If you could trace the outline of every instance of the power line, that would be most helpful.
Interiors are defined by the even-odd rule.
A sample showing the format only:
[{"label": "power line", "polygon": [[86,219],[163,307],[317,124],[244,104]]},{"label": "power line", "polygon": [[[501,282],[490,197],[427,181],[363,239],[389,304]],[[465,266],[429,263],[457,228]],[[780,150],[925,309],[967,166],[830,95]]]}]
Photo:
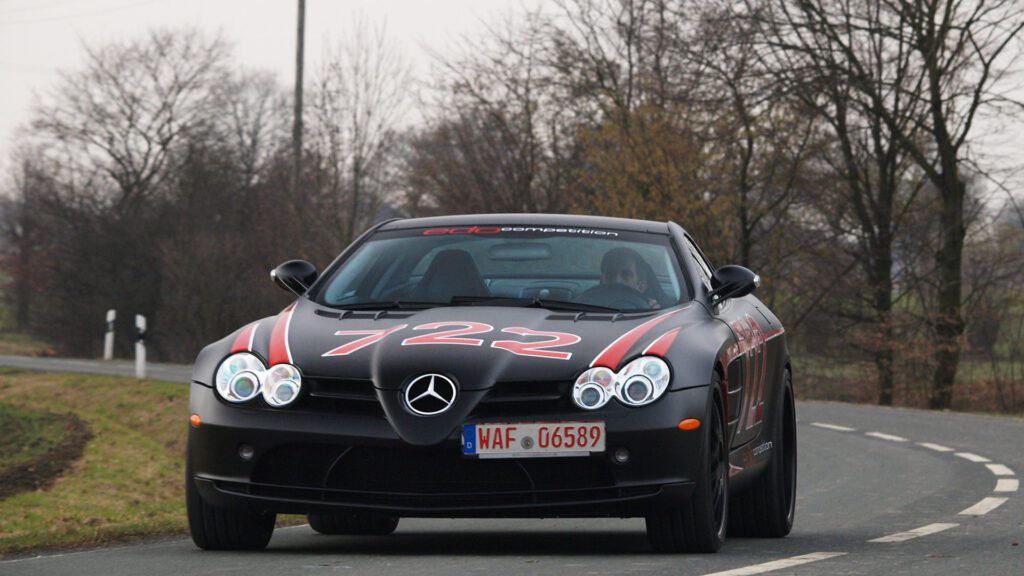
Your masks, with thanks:
[{"label": "power line", "polygon": [[99,15],[133,8],[156,3],[162,0],[146,0],[146,1],[131,3],[102,9],[55,17],[41,18],[7,22],[0,22],[0,27],[39,23],[60,21],[84,17]]}]

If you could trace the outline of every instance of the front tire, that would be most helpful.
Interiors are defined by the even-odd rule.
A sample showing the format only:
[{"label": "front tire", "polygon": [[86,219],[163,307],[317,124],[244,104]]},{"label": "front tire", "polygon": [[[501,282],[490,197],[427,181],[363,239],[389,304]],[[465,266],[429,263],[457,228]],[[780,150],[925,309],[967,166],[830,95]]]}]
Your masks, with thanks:
[{"label": "front tire", "polygon": [[[721,401],[715,391],[708,403],[708,409],[705,419],[705,440],[701,467],[694,492],[688,502],[681,507],[666,510],[646,517],[646,525],[649,541],[656,552],[669,553],[706,553],[717,552],[724,541],[728,516],[728,450]],[[719,390],[720,377],[716,374],[712,383],[713,390]]]},{"label": "front tire", "polygon": [[267,545],[272,535],[276,520],[276,513],[259,513],[226,509],[210,505],[203,500],[196,487],[192,473],[190,461],[187,456],[186,475],[186,502],[190,533],[193,541],[199,548],[206,550],[263,550]]},{"label": "front tire", "polygon": [[399,517],[386,516],[366,513],[351,513],[349,514],[308,514],[308,520],[311,528],[318,533],[326,535],[388,535],[394,532],[399,522]]},{"label": "front tire", "polygon": [[795,512],[797,452],[795,407],[790,373],[788,368],[784,374],[772,435],[774,443],[772,456],[768,467],[749,489],[734,497],[729,523],[730,535],[769,538],[780,538],[789,534],[793,525]]}]

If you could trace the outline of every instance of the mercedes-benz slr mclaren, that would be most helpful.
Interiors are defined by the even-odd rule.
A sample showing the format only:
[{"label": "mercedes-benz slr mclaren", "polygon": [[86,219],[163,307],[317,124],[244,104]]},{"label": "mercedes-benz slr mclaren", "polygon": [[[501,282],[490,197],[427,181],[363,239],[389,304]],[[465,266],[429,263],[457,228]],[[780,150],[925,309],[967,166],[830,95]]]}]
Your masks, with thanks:
[{"label": "mercedes-benz slr mclaren", "polygon": [[387,221],[364,233],[321,273],[305,261],[291,260],[271,271],[272,279],[296,299],[276,315],[251,322],[200,351],[192,376],[187,463],[187,510],[193,541],[204,549],[257,549],[267,546],[278,514],[305,514],[314,530],[323,534],[391,534],[403,517],[644,517],[651,546],[661,552],[717,552],[727,533],[780,538],[792,528],[796,485],[795,408],[789,360],[782,323],[752,292],[761,284],[757,275],[740,266],[713,267],[693,240],[678,224],[600,217],[519,214],[459,216]]}]

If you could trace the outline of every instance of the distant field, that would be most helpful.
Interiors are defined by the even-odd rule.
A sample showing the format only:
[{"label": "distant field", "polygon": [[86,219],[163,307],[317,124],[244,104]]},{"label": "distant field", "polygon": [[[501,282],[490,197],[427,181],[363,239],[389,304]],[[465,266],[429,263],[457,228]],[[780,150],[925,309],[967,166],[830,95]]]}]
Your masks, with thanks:
[{"label": "distant field", "polygon": [[[877,403],[876,367],[870,362],[836,359],[793,352],[794,381],[798,398],[860,403]],[[1010,365],[1004,362],[993,365],[989,362],[967,358],[961,362],[954,390],[953,410],[1017,415],[1024,414],[1024,382],[1005,379],[1006,374],[1024,374],[1024,367]],[[919,366],[905,365],[898,367],[894,393],[896,405],[926,408],[931,381],[931,372]],[[1001,380],[997,378],[996,373],[1005,377]]]},{"label": "distant field", "polygon": [[50,356],[54,355],[54,351],[51,346],[44,342],[27,335],[11,332],[0,331],[0,355],[44,356]]}]

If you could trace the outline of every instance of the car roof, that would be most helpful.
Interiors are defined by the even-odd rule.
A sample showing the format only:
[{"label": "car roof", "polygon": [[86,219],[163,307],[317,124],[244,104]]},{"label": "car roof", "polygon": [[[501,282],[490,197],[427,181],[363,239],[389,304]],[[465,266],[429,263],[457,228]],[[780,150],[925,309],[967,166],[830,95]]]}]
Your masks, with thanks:
[{"label": "car roof", "polygon": [[561,227],[576,227],[652,233],[669,235],[668,223],[624,218],[598,216],[530,213],[517,213],[513,214],[470,214],[393,220],[382,225],[380,231],[418,228],[451,227],[482,225]]}]

